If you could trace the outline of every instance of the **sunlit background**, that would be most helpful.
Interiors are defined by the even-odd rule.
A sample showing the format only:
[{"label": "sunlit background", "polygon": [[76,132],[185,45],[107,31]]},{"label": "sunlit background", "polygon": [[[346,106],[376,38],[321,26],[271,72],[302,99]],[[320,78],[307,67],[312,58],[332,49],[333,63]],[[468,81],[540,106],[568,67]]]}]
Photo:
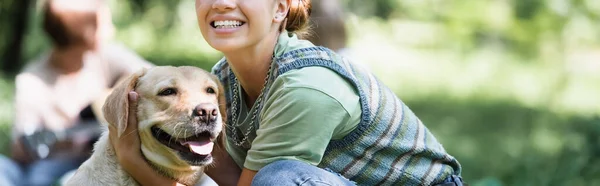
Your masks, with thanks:
[{"label": "sunlit background", "polygon": [[[348,34],[348,47],[353,60],[367,66],[400,96],[443,144],[448,152],[458,158],[463,167],[462,176],[472,185],[600,185],[600,0],[342,0]],[[117,29],[115,40],[133,49],[146,59],[158,65],[192,65],[209,69],[222,55],[208,46],[204,41],[197,27],[193,0],[112,0],[111,4],[113,19]],[[50,46],[40,26],[39,3],[34,0],[1,0],[0,5],[0,61],[3,77],[0,82],[0,152],[6,154],[13,114],[14,76],[26,62],[33,59]],[[19,30],[19,24],[24,24],[23,30]]]}]

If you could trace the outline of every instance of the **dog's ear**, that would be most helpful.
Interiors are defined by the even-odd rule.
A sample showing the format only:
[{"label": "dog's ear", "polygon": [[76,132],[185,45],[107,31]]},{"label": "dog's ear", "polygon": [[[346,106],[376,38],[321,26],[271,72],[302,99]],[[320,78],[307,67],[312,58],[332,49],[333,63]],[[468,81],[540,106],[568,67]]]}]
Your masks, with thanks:
[{"label": "dog's ear", "polygon": [[116,85],[111,94],[107,97],[105,102],[102,108],[103,114],[105,119],[109,124],[118,129],[118,136],[120,137],[126,128],[128,119],[129,110],[129,106],[128,95],[132,90],[133,92],[139,78],[145,74],[146,70],[147,69],[143,69],[136,72],[120,82]]}]

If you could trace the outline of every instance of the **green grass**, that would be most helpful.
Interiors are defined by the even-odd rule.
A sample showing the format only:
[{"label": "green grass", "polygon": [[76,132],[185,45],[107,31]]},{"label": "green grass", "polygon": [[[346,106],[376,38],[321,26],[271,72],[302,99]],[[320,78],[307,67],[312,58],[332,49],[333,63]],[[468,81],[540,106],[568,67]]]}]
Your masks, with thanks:
[{"label": "green grass", "polygon": [[600,160],[596,158],[600,152],[600,118],[557,114],[547,110],[539,109],[532,109],[514,102],[495,101],[475,98],[467,101],[459,101],[443,96],[425,98],[405,101],[443,144],[449,153],[455,156],[461,163],[463,167],[463,175],[465,179],[476,185],[487,185],[491,181],[505,185],[590,185],[599,184],[600,180],[597,176],[600,172]]}]

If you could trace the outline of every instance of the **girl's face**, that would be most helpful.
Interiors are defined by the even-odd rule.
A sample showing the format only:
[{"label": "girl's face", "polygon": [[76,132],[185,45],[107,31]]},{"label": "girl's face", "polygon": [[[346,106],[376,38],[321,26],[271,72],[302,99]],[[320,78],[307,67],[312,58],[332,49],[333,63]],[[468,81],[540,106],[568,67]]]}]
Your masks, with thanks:
[{"label": "girl's face", "polygon": [[276,34],[283,18],[285,17],[283,13],[287,11],[281,2],[286,0],[196,0],[196,10],[199,27],[205,40],[214,48],[222,52],[233,51],[253,46],[260,42],[264,38],[271,34]]}]

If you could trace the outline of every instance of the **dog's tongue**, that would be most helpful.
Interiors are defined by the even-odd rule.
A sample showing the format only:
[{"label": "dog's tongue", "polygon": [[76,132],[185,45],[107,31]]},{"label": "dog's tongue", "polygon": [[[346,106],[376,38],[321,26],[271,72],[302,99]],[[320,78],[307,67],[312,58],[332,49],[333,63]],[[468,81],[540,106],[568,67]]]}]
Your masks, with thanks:
[{"label": "dog's tongue", "polygon": [[212,152],[214,144],[213,142],[207,141],[203,141],[201,142],[186,142],[186,143],[191,151],[197,154],[204,155],[208,155]]}]

